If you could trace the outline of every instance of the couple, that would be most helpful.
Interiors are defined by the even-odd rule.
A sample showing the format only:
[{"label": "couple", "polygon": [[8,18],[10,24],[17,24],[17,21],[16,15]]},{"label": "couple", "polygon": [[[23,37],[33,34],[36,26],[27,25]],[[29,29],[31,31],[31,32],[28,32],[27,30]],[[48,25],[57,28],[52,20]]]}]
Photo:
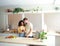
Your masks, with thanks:
[{"label": "couple", "polygon": [[20,37],[28,37],[32,38],[33,37],[32,33],[33,29],[33,26],[31,22],[29,22],[28,18],[25,18],[18,23],[18,32]]}]

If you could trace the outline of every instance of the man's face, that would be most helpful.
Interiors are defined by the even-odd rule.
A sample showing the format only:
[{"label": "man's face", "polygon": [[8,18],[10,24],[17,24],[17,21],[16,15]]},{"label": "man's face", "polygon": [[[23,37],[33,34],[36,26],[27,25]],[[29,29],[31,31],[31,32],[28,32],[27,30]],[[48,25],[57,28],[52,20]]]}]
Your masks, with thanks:
[{"label": "man's face", "polygon": [[28,20],[24,20],[24,23],[27,24],[28,22]]}]

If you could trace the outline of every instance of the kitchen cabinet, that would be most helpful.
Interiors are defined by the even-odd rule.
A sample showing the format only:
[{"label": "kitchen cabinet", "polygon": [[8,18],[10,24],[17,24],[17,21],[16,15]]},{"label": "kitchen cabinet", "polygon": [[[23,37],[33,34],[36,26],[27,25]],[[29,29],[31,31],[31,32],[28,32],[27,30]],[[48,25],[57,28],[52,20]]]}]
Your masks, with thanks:
[{"label": "kitchen cabinet", "polygon": [[60,34],[56,33],[51,34],[47,35],[47,46],[60,46]]},{"label": "kitchen cabinet", "polygon": [[8,14],[8,27],[9,25],[11,29],[17,29],[18,25],[18,23],[21,19],[22,18],[21,14]]},{"label": "kitchen cabinet", "polygon": [[8,43],[4,43],[0,42],[0,45],[3,46],[27,46],[29,45],[21,44],[16,44]]},{"label": "kitchen cabinet", "polygon": [[[21,45],[21,46],[28,46],[29,43],[30,46],[34,46],[35,45],[35,46],[60,46],[60,34],[57,33],[52,33],[51,34],[48,32],[48,34],[47,34],[47,39],[46,42],[44,41],[44,43],[40,43],[40,41],[37,40],[33,40],[33,38],[21,38],[21,37],[18,37],[15,39],[13,38],[13,39],[6,39],[4,37],[11,35],[18,36],[18,34],[4,34],[4,33],[0,33],[0,44],[1,46],[5,46],[6,45],[6,46],[9,45],[9,46],[18,46]],[[25,41],[25,40],[27,40]],[[21,41],[21,42],[20,42]],[[21,43],[21,44],[20,44]]]},{"label": "kitchen cabinet", "polygon": [[35,40],[32,38],[26,38],[22,37],[10,38],[12,39],[8,38],[7,39],[3,37],[0,37],[0,45],[4,46],[4,45],[8,46],[7,45],[11,46],[15,46],[13,45],[17,46],[15,45],[20,46],[18,45],[23,46],[46,46],[46,43],[45,42],[41,42],[37,39]]}]

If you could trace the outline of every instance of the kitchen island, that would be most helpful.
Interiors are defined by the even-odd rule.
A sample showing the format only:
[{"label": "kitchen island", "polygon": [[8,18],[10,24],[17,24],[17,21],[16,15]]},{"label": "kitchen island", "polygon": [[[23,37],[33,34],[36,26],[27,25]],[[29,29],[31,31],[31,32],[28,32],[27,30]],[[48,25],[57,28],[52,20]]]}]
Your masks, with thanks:
[{"label": "kitchen island", "polygon": [[[5,38],[5,37],[0,36],[0,45],[2,43],[6,45],[8,43],[9,44],[10,43],[10,46],[11,44],[16,44],[16,45],[19,45],[20,44],[20,46],[30,46],[30,45],[34,45],[34,46],[46,46],[46,43],[45,42],[40,42],[38,39],[34,39],[34,38],[23,38],[23,37],[16,37],[16,38]],[[2,46],[4,46],[2,45]],[[6,43],[6,44],[5,44]],[[22,45],[21,44],[22,44]]]}]

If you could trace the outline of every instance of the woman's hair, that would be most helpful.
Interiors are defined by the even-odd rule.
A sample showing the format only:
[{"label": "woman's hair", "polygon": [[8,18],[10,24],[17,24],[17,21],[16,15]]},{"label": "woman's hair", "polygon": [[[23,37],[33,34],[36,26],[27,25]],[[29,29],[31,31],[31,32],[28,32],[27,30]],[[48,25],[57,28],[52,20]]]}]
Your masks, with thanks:
[{"label": "woman's hair", "polygon": [[23,22],[23,27],[24,25],[24,21],[22,20],[20,20],[18,24],[18,26],[22,26],[21,22]]}]

